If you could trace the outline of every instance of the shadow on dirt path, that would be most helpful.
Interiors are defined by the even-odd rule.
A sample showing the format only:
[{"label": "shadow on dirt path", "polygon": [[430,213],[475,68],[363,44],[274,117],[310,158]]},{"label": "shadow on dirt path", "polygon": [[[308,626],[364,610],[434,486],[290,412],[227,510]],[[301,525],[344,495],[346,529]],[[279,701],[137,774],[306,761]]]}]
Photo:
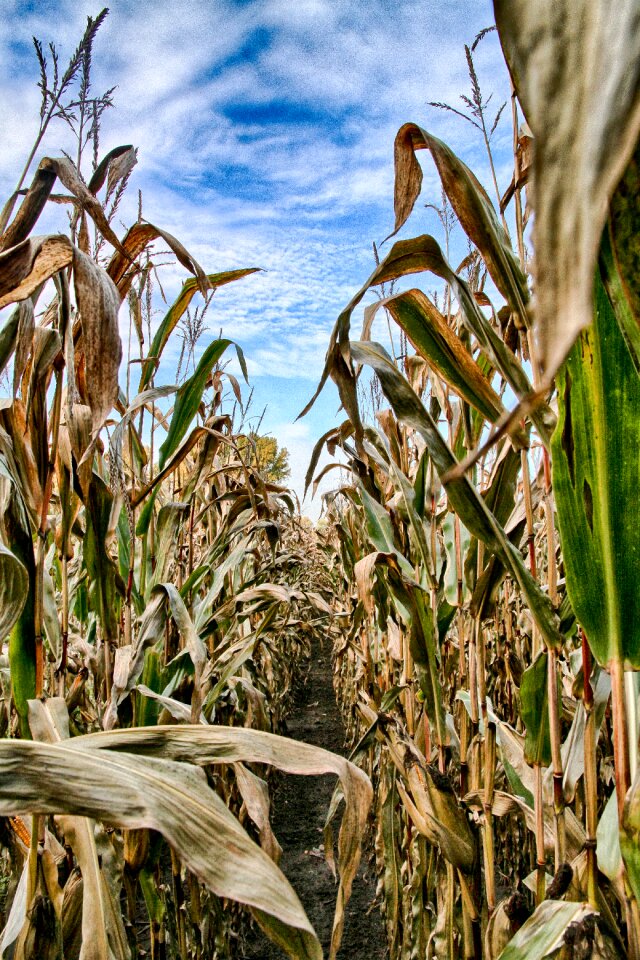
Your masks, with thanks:
[{"label": "shadow on dirt path", "polygon": [[[322,831],[336,780],[333,776],[311,777],[283,776],[275,791],[272,820],[274,831],[283,849],[281,867],[298,894],[328,956],[337,887],[325,862],[322,847]],[[344,730],[333,692],[331,658],[328,644],[322,650],[315,645],[307,681],[296,693],[295,705],[287,722],[287,733],[292,738],[305,741],[344,755]],[[346,912],[344,933],[338,957],[343,960],[385,960],[387,954],[384,927],[378,907],[372,905],[376,887],[375,875],[365,849]],[[245,960],[279,960],[287,956],[256,928],[248,936],[240,956]]]}]

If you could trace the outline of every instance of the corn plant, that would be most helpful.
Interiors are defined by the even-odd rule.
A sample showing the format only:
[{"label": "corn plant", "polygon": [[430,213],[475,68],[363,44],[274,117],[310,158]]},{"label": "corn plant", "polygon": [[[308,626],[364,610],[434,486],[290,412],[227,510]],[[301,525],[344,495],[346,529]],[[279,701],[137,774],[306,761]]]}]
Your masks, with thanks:
[{"label": "corn plant", "polygon": [[[429,151],[448,201],[474,252],[455,270],[435,237],[424,235],[394,243],[335,323],[318,392],[330,376],[337,385],[347,420],[318,441],[307,479],[310,484],[323,445],[343,450],[351,477],[329,496],[336,590],[342,599],[346,632],[335,647],[335,683],[354,745],[352,759],[369,772],[375,785],[376,853],[391,957],[639,957],[638,891],[638,646],[635,640],[639,542],[632,515],[638,483],[638,319],[634,255],[638,200],[638,19],[635,4],[623,4],[614,21],[600,4],[495,4],[497,29],[513,84],[514,177],[496,209],[478,179],[450,147],[415,122],[402,125],[395,140],[395,233],[407,222],[422,188],[417,150]],[[409,348],[400,358],[370,338],[376,313],[382,309],[401,330]],[[368,369],[376,378],[389,408],[378,410],[375,425],[362,419],[359,384]],[[445,291],[439,303],[419,287],[385,295],[383,286],[417,274],[436,275]],[[370,289],[382,288],[382,299],[365,309],[360,341],[350,334],[354,313]],[[527,241],[532,239],[536,258],[526,260]]]},{"label": "corn plant", "polygon": [[[293,682],[313,639],[333,616],[316,536],[296,518],[291,494],[264,472],[242,430],[235,427],[227,394],[241,405],[241,388],[222,360],[233,346],[245,371],[242,349],[222,336],[210,342],[196,360],[195,345],[203,314],[188,315],[194,298],[246,277],[256,268],[206,273],[175,236],[141,218],[119,237],[112,218],[135,163],[136,151],[127,144],[98,158],[99,120],[111,93],[94,101],[90,95],[91,50],[105,10],[88,29],[62,78],[55,49],[52,86],[39,43],[43,111],[36,145],[4,213],[0,243],[0,306],[16,305],[0,332],[0,369],[9,373],[10,396],[0,402],[0,637],[8,639],[8,660],[3,675],[0,812],[9,861],[11,893],[0,949],[16,957],[127,958],[147,948],[153,958],[230,956],[244,907],[290,957],[321,958],[321,945],[292,886],[278,867],[280,849],[269,823],[268,769],[337,775],[345,804],[338,842],[338,889],[330,956],[336,956],[371,797],[369,780],[354,764],[323,750],[280,736]],[[159,239],[190,275],[152,336],[152,286],[159,264],[151,246]],[[28,190],[21,189],[50,121],[64,119],[77,134],[77,157],[41,158]],[[162,353],[181,322],[191,338],[186,375],[178,384],[157,384]],[[70,234],[31,235],[46,204],[54,198],[71,208]],[[126,300],[130,319],[126,392],[122,389],[119,315]],[[84,178],[80,166],[87,144],[94,147],[92,175]],[[139,925],[141,906],[147,917],[148,934]]]}]

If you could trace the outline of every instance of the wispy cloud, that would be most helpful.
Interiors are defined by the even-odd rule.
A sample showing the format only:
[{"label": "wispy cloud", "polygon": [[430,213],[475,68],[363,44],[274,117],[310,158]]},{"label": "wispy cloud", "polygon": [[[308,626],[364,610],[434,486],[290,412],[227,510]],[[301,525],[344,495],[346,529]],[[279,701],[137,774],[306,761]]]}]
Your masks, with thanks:
[{"label": "wispy cloud", "polygon": [[[94,83],[97,92],[116,84],[116,108],[104,117],[102,150],[130,141],[139,147],[139,162],[121,218],[124,224],[136,218],[137,190],[142,190],[144,216],[176,234],[208,270],[260,265],[265,271],[217,292],[208,315],[209,337],[221,328],[245,348],[260,405],[268,401],[275,412],[266,416],[266,429],[281,429],[298,414],[299,406],[283,414],[282,384],[296,382],[296,403],[305,389],[310,395],[322,369],[327,340],[336,316],[373,268],[371,244],[389,234],[393,221],[393,138],[402,121],[417,120],[453,144],[489,182],[481,146],[454,116],[426,107],[429,100],[455,101],[468,87],[463,47],[493,19],[489,0],[443,4],[413,0],[399,4],[393,0],[162,0],[116,0],[95,44]],[[0,32],[0,123],[4,131],[0,191],[9,193],[37,130],[37,65],[30,46],[32,35],[56,42],[64,62],[84,29],[87,14],[72,0],[5,0]],[[484,41],[476,53],[479,70],[500,103],[509,89],[495,36]],[[69,133],[59,120],[43,144],[43,152],[55,155],[70,145]],[[419,204],[403,235],[435,231],[433,216]],[[310,431],[335,417],[334,394],[308,422]],[[439,201],[439,183],[426,157],[424,198]],[[171,300],[185,276],[179,268],[166,271],[165,288]],[[64,229],[64,216],[58,207],[42,220],[42,229]],[[309,450],[314,439],[297,426],[291,436],[298,452]],[[167,356],[175,364],[179,344]],[[503,146],[508,149],[510,135],[505,127]]]}]

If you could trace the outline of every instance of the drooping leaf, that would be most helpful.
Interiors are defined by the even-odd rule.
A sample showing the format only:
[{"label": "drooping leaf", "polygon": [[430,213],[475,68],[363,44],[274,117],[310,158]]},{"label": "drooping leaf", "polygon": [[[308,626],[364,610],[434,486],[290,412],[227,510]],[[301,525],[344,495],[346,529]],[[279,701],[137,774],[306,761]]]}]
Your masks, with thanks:
[{"label": "drooping leaf", "polygon": [[0,308],[12,303],[27,299],[47,280],[60,270],[70,264],[73,258],[73,247],[68,238],[61,235],[28,238],[17,245],[9,248],[0,253]]},{"label": "drooping leaf", "polygon": [[138,221],[128,231],[121,244],[117,246],[106,270],[118,288],[122,299],[126,296],[133,280],[138,271],[135,262],[142,252],[155,240],[161,238],[185,268],[195,276],[202,292],[206,292],[205,272],[196,259],[190,254],[179,240],[168,232],[146,221]]},{"label": "drooping leaf", "polygon": [[175,622],[184,640],[186,648],[197,672],[202,670],[207,656],[205,644],[198,634],[180,594],[173,583],[160,583],[154,588],[154,592],[165,595]]},{"label": "drooping leaf", "polygon": [[[405,333],[419,354],[425,359],[438,375],[469,403],[481,412],[486,419],[494,424],[504,413],[504,405],[465,347],[437,308],[422,291],[415,289],[388,298],[381,302]],[[363,330],[362,340],[370,339]]]},{"label": "drooping leaf", "polygon": [[[108,885],[105,881],[95,839],[95,822],[86,817],[64,816],[56,817],[57,827],[63,832],[65,841],[72,849],[82,875],[82,911],[81,932],[82,946],[80,954],[83,960],[107,960],[128,958],[129,954],[125,933],[119,911],[112,902]],[[69,716],[64,698],[54,697],[44,702],[36,700],[29,701],[29,723],[34,739],[42,743],[59,743],[69,739]]]},{"label": "drooping leaf", "polygon": [[20,302],[18,309],[19,321],[16,339],[13,378],[13,398],[17,395],[22,377],[25,371],[29,357],[32,351],[35,331],[35,319],[33,301],[29,298]]},{"label": "drooping leaf", "polygon": [[364,487],[360,487],[360,495],[365,514],[368,538],[370,542],[377,550],[394,555],[403,573],[410,578],[413,576],[413,569],[407,560],[397,548],[389,515],[385,508],[366,491]]},{"label": "drooping leaf", "polygon": [[189,515],[190,507],[188,503],[170,501],[161,507],[158,513],[154,545],[156,564],[149,586],[149,593],[157,585],[168,579],[171,564],[175,562],[179,530]]},{"label": "drooping leaf", "polygon": [[410,650],[414,662],[428,717],[435,731],[438,745],[446,745],[449,740],[446,724],[445,711],[445,699],[438,669],[438,652],[434,616],[425,593],[417,588],[407,585],[411,614]]},{"label": "drooping leaf", "polygon": [[257,911],[264,929],[294,957],[321,960],[322,953],[318,940],[292,887],[271,860],[245,833],[219,796],[209,788],[205,775],[191,765],[154,757],[79,748],[80,738],[58,744],[45,744],[22,741],[1,741],[0,746],[0,810],[3,816],[30,813],[63,813],[106,820],[122,828],[152,828],[162,833],[189,869],[216,894],[247,904]]},{"label": "drooping leaf", "polygon": [[56,174],[54,170],[40,164],[35,173],[31,184],[23,200],[13,221],[5,231],[8,206],[8,217],[18,195],[14,193],[3,210],[1,216],[3,233],[0,242],[0,250],[4,251],[23,242],[29,235],[46,204],[56,179]]},{"label": "drooping leaf", "polygon": [[[376,268],[370,277],[338,317],[332,333],[321,379],[315,394],[299,416],[304,416],[311,408],[330,375],[338,386],[343,405],[357,432],[362,430],[358,408],[355,376],[352,369],[349,342],[351,315],[370,287],[416,273],[430,271],[450,284],[459,302],[465,323],[520,400],[532,394],[531,384],[521,363],[507,346],[480,309],[468,284],[453,271],[433,236],[423,235],[410,240],[396,242],[387,256]],[[555,424],[555,417],[549,406],[539,399],[530,415],[546,445],[552,429]]]},{"label": "drooping leaf", "polygon": [[480,252],[494,282],[513,310],[519,314],[524,324],[528,323],[527,307],[529,295],[525,277],[505,231],[486,192],[473,173],[453,152],[448,146],[416,124],[406,123],[399,129],[395,142],[395,206],[396,220],[394,234],[405,223],[420,192],[423,173],[415,155],[416,150],[429,149],[435,163],[445,192],[466,234]]},{"label": "drooping leaf", "polygon": [[640,25],[635,0],[621,0],[613,17],[606,0],[544,0],[533,5],[525,0],[495,0],[494,8],[499,36],[517,93],[534,136],[532,179],[534,223],[536,323],[546,377],[552,377],[582,329],[588,327],[592,320],[593,276],[610,199],[631,157],[640,131]]},{"label": "drooping leaf", "polygon": [[346,803],[338,843],[340,881],[335,912],[330,958],[334,960],[339,946],[344,920],[344,910],[350,896],[352,884],[360,857],[360,848],[372,795],[370,782],[366,774],[347,760],[321,748],[260,731],[236,727],[186,727],[182,726],[124,730],[75,738],[72,744],[84,754],[96,749],[104,756],[106,751],[124,751],[147,757],[161,756],[197,764],[244,762],[267,763],[286,772],[307,775],[332,772],[339,776]]},{"label": "drooping leaf", "polygon": [[96,195],[108,179],[108,192],[110,192],[117,183],[129,174],[137,162],[137,150],[131,145],[123,145],[114,148],[108,152],[98,164],[88,183],[88,189],[92,194]]},{"label": "drooping leaf", "polygon": [[117,399],[118,393],[118,375],[122,352],[118,326],[118,315],[120,299],[117,289],[106,272],[78,249],[74,249],[73,261],[74,285],[82,329],[82,346],[85,360],[87,393],[92,415],[94,432],[99,431]]}]

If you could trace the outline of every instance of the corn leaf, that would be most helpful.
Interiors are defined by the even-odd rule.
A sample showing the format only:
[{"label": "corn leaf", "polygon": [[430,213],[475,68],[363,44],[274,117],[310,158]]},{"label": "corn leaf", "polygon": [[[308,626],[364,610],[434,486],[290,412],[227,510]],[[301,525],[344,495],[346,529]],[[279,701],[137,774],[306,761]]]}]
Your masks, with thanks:
[{"label": "corn leaf", "polygon": [[3,326],[0,330],[0,373],[3,372],[11,357],[15,349],[16,342],[20,320],[20,309],[16,308],[11,313]]},{"label": "corn leaf", "polygon": [[102,187],[108,177],[108,192],[111,192],[114,185],[131,171],[137,162],[137,150],[131,145],[123,145],[114,148],[107,153],[97,166],[88,183],[88,189],[92,194],[96,195]]},{"label": "corn leaf", "polygon": [[[480,309],[468,284],[453,271],[434,238],[427,234],[409,240],[396,242],[389,253],[338,317],[332,333],[321,380],[314,395],[299,416],[304,416],[311,408],[330,375],[337,382],[343,405],[356,430],[361,429],[355,381],[350,365],[349,342],[351,315],[370,287],[395,280],[403,276],[429,271],[440,277],[450,284],[459,302],[465,323],[520,400],[533,393],[531,384],[521,364],[497,333]],[[555,416],[545,402],[538,402],[530,415],[546,445],[550,432],[555,424]]]},{"label": "corn leaf", "polygon": [[20,616],[26,601],[28,589],[28,577],[26,569],[17,557],[0,541],[0,637],[5,638]]},{"label": "corn leaf", "polygon": [[88,400],[91,407],[94,433],[100,429],[117,399],[118,393],[118,375],[122,352],[118,326],[118,315],[120,299],[117,289],[106,272],[78,249],[74,249],[73,260],[74,282],[76,297],[82,328],[82,343],[85,361]]},{"label": "corn leaf", "polygon": [[551,749],[548,702],[548,654],[543,650],[531,665],[523,672],[520,690],[522,719],[526,729],[524,756],[527,763],[547,766],[551,761]]},{"label": "corn leaf", "polygon": [[[502,402],[465,347],[446,321],[444,317],[427,296],[417,288],[388,298],[376,306],[384,306],[407,335],[417,352],[428,362],[430,367],[464,399],[478,410],[488,420],[493,423],[505,412]],[[371,339],[363,330],[362,340]]]},{"label": "corn leaf", "polygon": [[614,660],[623,660],[626,668],[640,668],[640,598],[637,587],[640,577],[640,541],[637,535],[636,501],[640,482],[640,460],[634,452],[637,446],[637,426],[640,421],[640,381],[603,286],[597,278],[594,326],[583,332],[558,377],[559,422],[552,441],[553,480],[563,558],[567,574],[567,589],[575,614],[585,630],[592,652],[602,667]]},{"label": "corn leaf", "polygon": [[320,944],[292,887],[268,856],[249,838],[217,794],[209,788],[205,774],[188,764],[152,757],[79,748],[79,742],[88,738],[78,738],[67,743],[45,744],[20,741],[0,742],[0,811],[3,816],[30,813],[62,813],[105,820],[126,829],[148,828],[160,831],[188,868],[216,894],[247,904],[260,913],[260,919],[267,932],[294,957],[322,960]]},{"label": "corn leaf", "polygon": [[611,200],[609,220],[602,237],[599,262],[604,284],[612,304],[615,314],[632,356],[636,368],[640,373],[640,282],[638,265],[640,258],[639,226],[640,218],[640,147],[637,147]]},{"label": "corn leaf", "polygon": [[47,280],[60,270],[70,264],[73,258],[73,247],[68,238],[61,235],[28,238],[17,245],[4,250],[0,255],[0,308],[12,303],[27,299]]},{"label": "corn leaf", "polygon": [[516,933],[499,956],[499,960],[542,960],[556,953],[563,945],[565,932],[571,924],[578,923],[596,911],[585,903],[549,900],[543,902]]},{"label": "corn leaf", "polygon": [[159,463],[160,472],[164,467],[167,461],[177,449],[197,412],[209,377],[212,369],[232,341],[225,339],[220,339],[212,342],[205,350],[198,364],[194,373],[180,388],[178,392],[167,436],[160,448]]},{"label": "corn leaf", "polygon": [[[197,279],[188,279],[183,285],[180,293],[161,322],[149,348],[149,361],[144,363],[140,381],[139,392],[148,386],[159,364],[162,353],[171,334],[189,306],[194,296],[199,291],[199,285]],[[219,287],[259,271],[260,268],[246,268],[205,275],[204,280],[207,290],[214,290]]]},{"label": "corn leaf", "polygon": [[544,368],[549,379],[555,373],[580,331],[592,321],[593,276],[609,202],[631,156],[640,132],[640,21],[635,0],[620,0],[612,17],[608,0],[542,0],[534,5],[526,0],[494,0],[497,29],[520,102],[535,139],[532,175],[534,222],[536,321]]},{"label": "corn leaf", "polygon": [[128,231],[121,244],[116,248],[107,268],[107,271],[119,290],[121,298],[125,297],[135,276],[139,272],[135,262],[141,253],[155,240],[161,237],[176,256],[178,260],[190,273],[194,274],[202,292],[206,291],[205,273],[199,263],[173,235],[150,223],[138,221]]},{"label": "corn leaf", "polygon": [[494,282],[513,310],[528,324],[527,307],[529,296],[526,280],[508,237],[486,192],[473,173],[444,143],[414,123],[406,123],[399,129],[395,142],[395,189],[394,202],[396,218],[394,234],[400,229],[410,215],[421,188],[422,172],[415,155],[416,150],[428,149],[433,157],[444,190],[466,234],[480,252]]},{"label": "corn leaf", "polygon": [[340,885],[338,890],[331,945],[330,958],[334,960],[340,943],[344,921],[344,910],[350,896],[353,880],[360,858],[360,849],[372,796],[371,784],[365,773],[347,760],[319,747],[256,730],[234,727],[159,727],[131,730],[121,730],[75,738],[72,744],[86,756],[94,749],[100,749],[102,757],[109,751],[117,751],[117,757],[124,751],[148,758],[158,756],[200,764],[241,762],[268,763],[285,772],[306,775],[333,773],[339,776],[346,804],[338,842]]}]

